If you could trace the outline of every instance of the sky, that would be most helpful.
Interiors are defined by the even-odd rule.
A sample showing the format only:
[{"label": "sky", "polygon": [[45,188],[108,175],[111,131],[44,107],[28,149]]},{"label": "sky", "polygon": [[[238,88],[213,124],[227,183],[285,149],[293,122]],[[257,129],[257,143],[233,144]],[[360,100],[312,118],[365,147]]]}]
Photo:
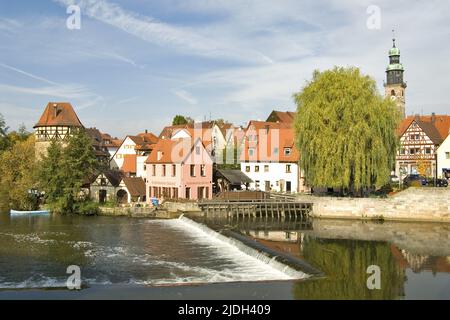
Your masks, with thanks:
[{"label": "sky", "polygon": [[[376,80],[381,94],[394,28],[408,87],[406,93],[406,114],[448,114],[450,110],[450,40],[450,2],[445,0],[416,1],[412,0],[205,0],[39,0],[0,1],[0,110],[12,130],[23,123],[30,131],[49,101],[71,102],[83,124],[120,137],[148,130],[157,134],[178,113],[200,121],[221,118],[242,126],[250,120],[265,120],[272,110],[295,111],[292,95],[300,90],[311,77],[314,69],[325,70],[336,66],[356,66]],[[74,11],[66,11],[71,4],[80,7],[80,29],[69,29],[66,24]]]}]

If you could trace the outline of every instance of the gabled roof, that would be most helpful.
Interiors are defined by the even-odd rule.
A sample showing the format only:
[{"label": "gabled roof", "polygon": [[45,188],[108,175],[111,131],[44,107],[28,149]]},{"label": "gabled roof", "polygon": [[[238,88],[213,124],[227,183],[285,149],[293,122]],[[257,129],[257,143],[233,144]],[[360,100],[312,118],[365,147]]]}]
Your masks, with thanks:
[{"label": "gabled roof", "polygon": [[136,173],[137,169],[137,155],[135,154],[125,154],[124,157],[123,166],[122,164],[121,170],[126,173]]},{"label": "gabled roof", "polygon": [[141,197],[146,195],[146,190],[145,183],[143,179],[139,177],[124,177],[122,180],[128,190],[128,191],[132,197]]},{"label": "gabled roof", "polygon": [[[157,163],[161,164],[180,163],[184,162],[192,152],[195,146],[199,145],[204,149],[207,157],[209,156],[204,145],[200,138],[194,141],[191,139],[176,139],[172,140],[166,139],[160,139],[154,147],[152,151],[145,162],[146,163],[157,164]],[[201,155],[205,156],[205,154]]]},{"label": "gabled roof", "polygon": [[47,126],[64,126],[79,127],[83,127],[83,126],[77,115],[74,110],[71,104],[66,102],[49,102],[39,120],[35,125],[34,128],[38,127]]},{"label": "gabled roof", "polygon": [[[298,162],[300,157],[299,153],[294,142],[294,130],[289,124],[257,121],[250,121],[249,125],[247,128],[244,149],[241,155],[241,161],[274,162]],[[286,156],[284,152],[286,148],[290,149],[290,154]],[[248,149],[253,149],[255,153],[251,156]]]},{"label": "gabled roof", "polygon": [[295,115],[295,112],[286,111],[286,112],[279,111],[273,110],[267,119],[266,121],[269,122],[277,122],[291,124],[293,123]]},{"label": "gabled roof", "polygon": [[411,125],[415,121],[419,126],[436,145],[442,143],[449,134],[450,126],[450,116],[446,115],[431,115],[421,116],[415,115],[417,116],[409,116],[402,120],[397,131],[398,135],[402,136],[405,132]]},{"label": "gabled roof", "polygon": [[215,173],[216,176],[220,176],[224,178],[232,184],[239,184],[239,185],[253,182],[253,180],[251,179],[240,170],[222,169],[217,169]]}]

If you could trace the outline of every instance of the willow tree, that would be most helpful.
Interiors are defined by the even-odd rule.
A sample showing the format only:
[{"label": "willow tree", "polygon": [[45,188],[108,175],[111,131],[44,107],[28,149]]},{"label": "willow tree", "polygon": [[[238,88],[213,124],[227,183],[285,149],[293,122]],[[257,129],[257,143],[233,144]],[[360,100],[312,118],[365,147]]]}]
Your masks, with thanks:
[{"label": "willow tree", "polygon": [[329,187],[346,189],[352,192],[361,191],[366,188],[383,186],[388,180],[390,173],[394,165],[398,141],[396,130],[399,120],[399,116],[395,106],[392,101],[383,98],[378,92],[375,81],[368,76],[362,75],[358,68],[348,68],[337,67],[323,72],[314,71],[312,80],[308,82],[302,90],[293,96],[298,107],[295,122],[296,142],[301,155],[300,166],[304,170],[307,181],[312,187]]}]

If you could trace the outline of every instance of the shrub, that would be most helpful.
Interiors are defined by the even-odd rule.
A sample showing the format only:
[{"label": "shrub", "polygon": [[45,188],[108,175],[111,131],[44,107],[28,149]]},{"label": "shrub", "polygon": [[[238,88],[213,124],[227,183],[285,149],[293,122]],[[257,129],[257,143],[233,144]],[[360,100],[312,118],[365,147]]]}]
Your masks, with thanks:
[{"label": "shrub", "polygon": [[84,202],[79,202],[75,204],[75,213],[82,215],[98,215],[99,213],[99,204],[95,202],[91,201],[82,201]]}]

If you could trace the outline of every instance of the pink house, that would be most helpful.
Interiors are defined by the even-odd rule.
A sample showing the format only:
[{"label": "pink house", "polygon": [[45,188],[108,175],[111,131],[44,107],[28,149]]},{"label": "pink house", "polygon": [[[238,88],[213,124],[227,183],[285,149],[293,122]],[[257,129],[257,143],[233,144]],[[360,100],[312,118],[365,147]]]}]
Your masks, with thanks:
[{"label": "pink house", "polygon": [[190,139],[178,139],[174,140],[160,139],[145,162],[146,166],[146,184],[147,202],[151,202],[151,198],[166,199],[190,199],[194,200],[212,197],[212,184],[213,162],[211,158],[200,139],[198,139],[194,142]]}]

